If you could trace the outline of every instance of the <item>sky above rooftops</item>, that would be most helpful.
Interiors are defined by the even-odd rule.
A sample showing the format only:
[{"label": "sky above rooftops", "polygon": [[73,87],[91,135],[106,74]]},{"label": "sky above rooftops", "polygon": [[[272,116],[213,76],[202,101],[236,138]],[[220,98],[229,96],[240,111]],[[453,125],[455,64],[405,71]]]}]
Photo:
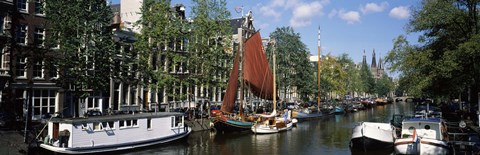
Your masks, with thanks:
[{"label": "sky above rooftops", "polygon": [[[289,0],[266,0],[262,1],[242,0],[227,0],[227,9],[231,11],[231,18],[240,17],[242,12],[238,7],[242,7],[245,15],[250,9],[253,13],[254,19],[254,25],[261,33],[262,38],[268,37],[270,33],[279,27],[289,26],[294,28],[295,32],[300,34],[302,42],[306,44],[312,56],[313,55],[318,55],[317,44],[317,38],[318,26],[321,30],[321,43],[322,55],[330,54],[336,56],[346,52],[356,63],[362,62],[363,51],[366,51],[367,61],[370,65],[372,58],[372,52],[375,48],[377,62],[379,57],[384,57],[393,47],[393,39],[400,35],[405,35],[411,43],[416,44],[418,39],[418,34],[412,33],[408,34],[405,29],[406,25],[411,17],[411,8],[420,6],[420,1],[399,1],[363,0]],[[187,18],[192,16],[190,12],[192,5],[190,0],[171,0],[172,5],[177,4],[183,4],[186,6]],[[121,0],[112,0],[112,4],[118,4]]]}]

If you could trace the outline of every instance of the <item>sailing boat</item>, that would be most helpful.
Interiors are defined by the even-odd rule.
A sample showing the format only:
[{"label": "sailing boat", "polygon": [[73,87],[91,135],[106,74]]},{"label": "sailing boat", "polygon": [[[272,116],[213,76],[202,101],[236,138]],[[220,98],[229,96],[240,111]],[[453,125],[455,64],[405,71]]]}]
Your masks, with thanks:
[{"label": "sailing boat", "polygon": [[320,55],[321,51],[320,36],[320,28],[319,26],[318,33],[318,43],[317,41],[318,49],[318,53],[317,72],[317,78],[318,90],[317,103],[317,107],[316,109],[312,107],[301,109],[301,111],[295,111],[294,110],[293,115],[296,119],[300,120],[317,119],[322,117],[323,115],[320,109],[320,101],[321,103],[320,94],[320,66],[321,60]]},{"label": "sailing boat", "polygon": [[[290,118],[291,114],[289,110],[285,108],[284,112],[283,117],[279,118],[276,117],[277,113],[276,108],[276,97],[274,97],[273,100],[273,110],[271,114],[269,115],[258,114],[260,121],[257,121],[251,128],[251,130],[255,133],[267,134],[268,133],[275,133],[292,129],[294,122],[298,122],[297,121],[296,119],[292,120]],[[271,96],[276,96],[275,72],[275,52],[273,52],[273,70],[274,74],[273,79],[273,95]],[[275,40],[274,42],[273,40],[273,46],[274,44]]]},{"label": "sailing boat", "polygon": [[[220,111],[212,112],[214,116],[211,120],[213,124],[213,128],[218,132],[248,131],[252,127],[254,117],[245,117],[243,110],[244,94],[243,96],[244,85],[246,85],[253,94],[261,99],[270,100],[274,98],[272,94],[273,90],[273,76],[268,66],[269,66],[268,61],[262,47],[262,41],[260,35],[260,33],[255,31],[252,24],[252,16],[251,11],[246,16],[244,25],[239,30],[240,45],[239,50],[236,54],[232,71],[231,72],[226,91],[221,107]],[[240,87],[239,114],[237,115],[233,112],[236,102],[238,87],[238,81],[240,81]]]}]

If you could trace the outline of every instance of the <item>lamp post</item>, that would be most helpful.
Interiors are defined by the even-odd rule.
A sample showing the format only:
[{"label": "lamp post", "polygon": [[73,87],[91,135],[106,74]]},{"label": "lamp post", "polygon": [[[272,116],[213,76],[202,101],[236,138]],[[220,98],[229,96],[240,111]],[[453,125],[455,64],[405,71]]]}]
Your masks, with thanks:
[{"label": "lamp post", "polygon": [[31,110],[32,98],[33,86],[33,82],[31,79],[28,83],[29,90],[28,91],[28,97],[27,95],[28,100],[26,102],[25,120],[24,135],[24,143],[28,143],[28,132],[31,120]]}]

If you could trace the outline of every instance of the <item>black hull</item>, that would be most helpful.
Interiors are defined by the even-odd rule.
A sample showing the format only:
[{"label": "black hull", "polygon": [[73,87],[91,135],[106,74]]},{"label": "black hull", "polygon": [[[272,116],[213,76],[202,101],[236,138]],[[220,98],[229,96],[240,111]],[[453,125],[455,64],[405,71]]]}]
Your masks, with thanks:
[{"label": "black hull", "polygon": [[251,131],[251,126],[240,126],[228,123],[228,122],[217,120],[216,120],[212,123],[214,124],[214,128],[216,132],[240,132]]},{"label": "black hull", "polygon": [[357,137],[359,138],[355,138],[351,139],[350,143],[350,147],[353,149],[358,150],[368,151],[366,150],[378,150],[393,149],[393,144],[395,143],[381,141],[366,137]]}]

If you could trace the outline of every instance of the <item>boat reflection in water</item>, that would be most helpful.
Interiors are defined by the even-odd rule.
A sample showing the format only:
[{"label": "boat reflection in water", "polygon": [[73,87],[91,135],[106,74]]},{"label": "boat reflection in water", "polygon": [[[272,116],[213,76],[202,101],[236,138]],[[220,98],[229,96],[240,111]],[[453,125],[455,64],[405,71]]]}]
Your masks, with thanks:
[{"label": "boat reflection in water", "polygon": [[398,102],[397,103],[389,104],[353,113],[349,113],[344,115],[334,115],[323,117],[319,119],[300,122],[297,127],[287,132],[283,132],[276,134],[256,135],[249,132],[239,133],[216,133],[208,131],[191,133],[187,139],[172,144],[155,146],[144,150],[132,152],[127,152],[123,153],[135,155],[144,154],[193,155],[216,154],[243,155],[265,154],[270,155],[298,154],[301,155],[312,154],[333,155],[356,154],[363,154],[367,155],[374,154],[392,154],[394,150],[389,150],[375,151],[371,150],[363,151],[350,150],[349,145],[353,127],[360,122],[389,122],[393,114],[413,114],[413,104]]}]

